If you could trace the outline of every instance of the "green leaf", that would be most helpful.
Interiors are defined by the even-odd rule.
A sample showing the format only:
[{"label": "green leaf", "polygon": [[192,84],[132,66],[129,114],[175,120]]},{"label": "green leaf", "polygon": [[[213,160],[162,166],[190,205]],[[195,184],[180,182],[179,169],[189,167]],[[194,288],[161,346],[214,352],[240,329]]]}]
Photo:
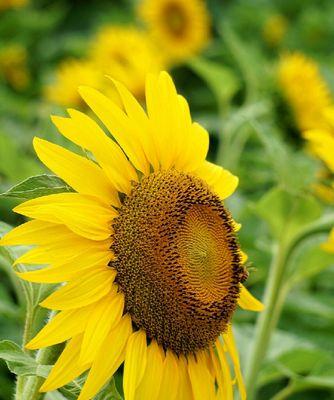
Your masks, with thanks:
[{"label": "green leaf", "polygon": [[56,176],[52,175],[43,174],[41,175],[33,176],[16,185],[0,195],[4,197],[13,197],[23,199],[31,199],[42,196],[59,193],[67,192],[71,192],[72,190],[65,182]]},{"label": "green leaf", "polygon": [[0,358],[5,361],[9,370],[13,373],[20,376],[29,376],[36,375],[45,378],[48,374],[50,372],[51,366],[44,365],[40,365],[31,357],[22,350],[17,344],[9,340],[5,340],[0,343]]},{"label": "green leaf", "polygon": [[283,189],[279,188],[274,188],[264,195],[262,199],[258,203],[255,208],[255,210],[259,216],[263,218],[269,225],[272,235],[277,239],[284,235],[286,237],[296,234],[304,226],[314,221],[320,217],[322,213],[322,208],[318,201],[313,196],[305,194],[298,194],[290,193]]},{"label": "green leaf", "polygon": [[213,93],[214,93],[219,104],[224,107],[224,106],[228,105],[234,95],[240,87],[240,83],[237,77],[231,68],[224,66],[220,64],[197,57],[192,59],[189,63],[190,67],[201,77],[203,78]]},{"label": "green leaf", "polygon": [[290,287],[304,280],[312,277],[334,264],[334,254],[322,250],[321,243],[325,242],[327,235],[320,234],[311,237],[299,245],[290,261],[287,273],[287,280]]}]

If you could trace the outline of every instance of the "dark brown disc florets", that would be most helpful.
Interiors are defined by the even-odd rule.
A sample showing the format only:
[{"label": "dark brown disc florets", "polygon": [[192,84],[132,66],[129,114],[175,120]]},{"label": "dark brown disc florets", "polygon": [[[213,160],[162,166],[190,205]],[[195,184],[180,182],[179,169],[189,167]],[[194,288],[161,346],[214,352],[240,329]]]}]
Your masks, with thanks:
[{"label": "dark brown disc florets", "polygon": [[131,194],[125,199],[113,224],[114,238],[112,249],[116,259],[109,264],[117,270],[116,280],[125,296],[125,308],[130,314],[135,325],[145,330],[149,338],[154,339],[166,349],[171,349],[177,354],[188,354],[207,347],[211,343],[225,330],[236,306],[239,293],[239,285],[244,271],[241,265],[239,247],[235,236],[231,217],[220,200],[203,181],[196,177],[173,170],[152,173],[133,187]]}]

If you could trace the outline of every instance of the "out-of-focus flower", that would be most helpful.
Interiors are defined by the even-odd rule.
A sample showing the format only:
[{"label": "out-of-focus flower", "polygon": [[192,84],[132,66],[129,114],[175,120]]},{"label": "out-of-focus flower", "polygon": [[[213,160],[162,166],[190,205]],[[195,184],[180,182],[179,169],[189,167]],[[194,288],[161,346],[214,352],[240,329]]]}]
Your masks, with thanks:
[{"label": "out-of-focus flower", "polygon": [[7,9],[24,7],[28,2],[28,0],[0,0],[0,12],[3,11],[7,10]]},{"label": "out-of-focus flower", "polygon": [[209,15],[203,0],[143,0],[139,5],[138,12],[139,16],[147,26],[150,33],[162,52],[164,52],[167,62],[179,62],[187,59],[199,52],[207,45],[210,37],[210,20]]},{"label": "out-of-focus flower", "polygon": [[96,163],[42,139],[35,138],[34,145],[38,156],[47,167],[66,181],[76,192],[54,194],[30,200],[16,207],[14,211],[33,219],[3,236],[0,245],[34,244],[38,246],[19,258],[15,263],[50,264],[45,268],[17,274],[27,281],[49,283],[67,282],[44,300],[40,305],[60,312],[25,346],[31,350],[67,341],[65,347],[40,390],[54,391],[88,370],[87,379],[77,400],[88,400],[94,397],[124,362],[123,386],[125,399],[233,399],[233,385],[238,384],[241,400],[246,398],[238,354],[231,327],[232,315],[238,305],[245,309],[261,311],[263,307],[243,286],[246,271],[236,235],[237,227],[223,201],[233,193],[239,179],[223,168],[206,160],[209,144],[209,134],[203,127],[192,121],[187,101],[179,95],[170,76],[163,72],[148,75],[146,87],[147,113],[120,81],[114,83],[123,102],[124,111],[108,98],[92,88],[82,87],[80,91],[83,98],[114,138],[108,137],[98,123],[81,112],[69,110],[70,118],[52,117],[62,135],[95,154]]},{"label": "out-of-focus flower", "polygon": [[18,44],[14,44],[0,49],[0,77],[2,76],[9,84],[17,90],[21,90],[27,87],[28,83],[29,85],[30,77],[29,72],[27,68],[27,53],[24,47]]},{"label": "out-of-focus flower", "polygon": [[88,85],[97,88],[101,87],[103,80],[103,76],[101,73],[92,62],[84,60],[69,59],[62,62],[57,69],[54,82],[47,85],[44,90],[45,97],[51,102],[61,105],[72,106],[79,106],[82,102],[81,98],[78,92],[78,87],[82,85]]},{"label": "out-of-focus flower", "polygon": [[146,33],[134,27],[114,26],[107,26],[102,28],[93,41],[90,56],[92,61],[103,74],[111,76],[126,85],[138,100],[144,100],[145,84],[145,79],[148,72],[156,73],[164,68],[160,50],[159,52]]},{"label": "out-of-focus flower", "polygon": [[302,132],[309,129],[324,129],[328,128],[328,123],[327,119],[324,115],[324,110],[330,106],[332,101],[328,86],[321,75],[317,64],[311,59],[300,53],[295,53],[291,54],[287,54],[283,56],[279,65],[278,72],[279,83],[284,95],[292,110],[298,127]]},{"label": "out-of-focus flower", "polygon": [[286,18],[282,15],[278,14],[274,14],[267,18],[263,27],[263,32],[262,30],[263,37],[266,42],[269,46],[275,47],[279,45],[283,39],[286,33],[288,26],[288,22]]}]

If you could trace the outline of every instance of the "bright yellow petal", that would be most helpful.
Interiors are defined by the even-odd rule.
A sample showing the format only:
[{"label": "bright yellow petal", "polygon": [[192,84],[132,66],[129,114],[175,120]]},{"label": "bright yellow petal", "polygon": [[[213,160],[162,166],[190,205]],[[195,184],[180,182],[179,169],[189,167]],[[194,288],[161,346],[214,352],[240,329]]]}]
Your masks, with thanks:
[{"label": "bright yellow petal", "polygon": [[143,330],[139,330],[131,335],[127,344],[124,368],[123,384],[124,394],[125,400],[134,400],[136,391],[143,377],[145,371],[147,360],[147,353],[146,334]]},{"label": "bright yellow petal", "polygon": [[[72,236],[68,236],[68,240],[62,240],[60,243],[55,237],[55,242],[48,244],[39,246],[30,250],[18,258],[14,263],[15,266],[20,263],[27,264],[34,264],[38,265],[45,264],[61,265],[70,263],[71,262],[75,263],[79,257],[91,257],[94,253],[96,256],[110,254],[109,259],[113,259],[113,254],[109,249],[112,242],[111,240],[97,241],[89,240],[72,233]],[[49,237],[52,241],[53,236]]]},{"label": "bright yellow petal", "polygon": [[76,191],[83,194],[99,197],[107,203],[116,206],[120,205],[117,191],[112,185],[100,167],[93,162],[72,152],[67,150],[62,147],[39,138],[35,137],[33,142],[35,150],[40,160],[53,172],[61,178]]},{"label": "bright yellow petal", "polygon": [[137,181],[138,177],[134,169],[119,146],[112,139],[108,137],[96,122],[85,114],[75,110],[70,109],[68,112],[72,118],[52,117],[53,122],[61,133],[71,141],[93,153],[97,161],[109,179],[119,192],[129,193],[131,189],[131,181]]},{"label": "bright yellow petal", "polygon": [[231,327],[230,325],[228,328],[227,334],[223,334],[224,343],[225,343],[228,351],[232,360],[237,381],[239,389],[241,400],[245,400],[246,398],[246,392],[245,388],[241,371],[238,353],[236,345],[234,339]]},{"label": "bright yellow petal", "polygon": [[157,400],[158,398],[162,376],[163,364],[163,350],[159,346],[155,340],[153,340],[147,350],[147,362],[145,372],[140,384],[136,392],[135,396],[136,400]]},{"label": "bright yellow petal", "polygon": [[79,91],[83,99],[99,118],[115,138],[129,158],[132,163],[137,169],[145,174],[145,175],[149,173],[149,164],[145,156],[140,138],[138,136],[138,131],[135,126],[118,106],[105,96],[96,90],[88,87],[80,87]]},{"label": "bright yellow petal", "polygon": [[194,399],[192,391],[192,388],[188,371],[188,366],[186,358],[184,356],[180,356],[178,360],[179,382],[178,395],[177,393],[176,399],[188,400],[192,400]]},{"label": "bright yellow petal", "polygon": [[58,237],[59,234],[64,234],[64,232],[69,230],[65,226],[37,220],[32,220],[20,225],[9,232],[1,239],[0,244],[8,246],[15,245],[35,245],[42,244],[48,241],[50,241],[50,237]]},{"label": "bright yellow petal", "polygon": [[138,130],[140,133],[140,140],[142,144],[146,157],[155,170],[158,168],[159,162],[156,152],[154,141],[152,137],[152,133],[149,128],[149,121],[147,116],[145,112],[141,106],[135,98],[127,88],[121,83],[112,79],[121,98],[126,112],[131,122],[136,125]]},{"label": "bright yellow petal", "polygon": [[[22,273],[17,272],[17,274],[20,278],[31,282],[44,283],[57,283],[69,281],[75,279],[76,277],[80,278],[81,274],[84,273],[95,270],[99,270],[101,266],[106,265],[106,267],[112,258],[111,251],[95,252],[92,247],[91,251],[86,251],[78,254],[73,258],[68,259],[64,262],[56,263],[49,267]],[[45,257],[49,257],[48,253]]]},{"label": "bright yellow petal", "polygon": [[191,383],[194,397],[194,400],[200,400],[204,399],[213,400],[215,399],[215,387],[213,378],[210,373],[205,362],[198,360],[197,362],[193,356],[189,356],[188,361],[188,369]]},{"label": "bright yellow petal", "polygon": [[231,195],[235,190],[238,185],[238,178],[230,173],[229,171],[219,166],[209,162],[205,161],[194,173],[207,182],[212,188],[215,193],[223,200]]},{"label": "bright yellow petal", "polygon": [[111,331],[105,339],[96,355],[85,383],[78,400],[91,400],[95,395],[113,375],[119,367],[123,361],[125,356],[125,350],[128,339],[132,332],[131,317],[125,314],[117,326],[113,329]]},{"label": "bright yellow petal", "polygon": [[208,152],[209,146],[209,135],[207,131],[203,127],[197,123],[193,123],[191,127],[191,142],[189,147],[190,155],[188,163],[185,167],[187,171],[191,172],[199,168],[205,161]]},{"label": "bright yellow petal", "polygon": [[89,368],[89,365],[80,365],[78,362],[82,339],[82,335],[76,336],[68,343],[52,369],[48,377],[40,389],[40,392],[52,391],[62,386],[71,381],[80,375]]},{"label": "bright yellow petal", "polygon": [[38,219],[43,221],[61,224],[65,224],[68,228],[79,235],[92,240],[104,240],[111,236],[111,221],[117,214],[114,209],[96,201],[91,197],[75,193],[65,193],[63,194],[54,194],[27,201],[14,208],[14,211],[25,216]]},{"label": "bright yellow petal", "polygon": [[116,275],[116,271],[110,268],[104,266],[98,271],[91,271],[80,276],[80,278],[70,282],[53,293],[40,303],[41,306],[51,309],[58,310],[65,310],[82,307],[97,301],[109,293]]},{"label": "bright yellow petal", "polygon": [[[230,370],[223,346],[218,337],[216,344],[217,353],[220,365],[218,366],[214,363],[215,368],[217,372],[218,380],[218,392],[224,400],[233,400],[233,384],[231,375]],[[219,379],[220,373],[222,374],[221,379]]]},{"label": "bright yellow petal", "polygon": [[63,342],[75,336],[84,331],[89,314],[90,309],[89,306],[75,310],[68,310],[60,312],[54,317],[48,323],[26,346],[26,348],[32,350],[49,346]]},{"label": "bright yellow petal", "polygon": [[80,363],[84,364],[92,361],[100,348],[101,345],[110,331],[121,319],[124,308],[124,296],[121,292],[112,297],[110,296],[106,296],[93,306],[94,308],[92,311],[85,330],[80,358]]},{"label": "bright yellow petal", "polygon": [[240,289],[240,293],[238,303],[238,305],[242,308],[246,310],[255,311],[261,311],[264,309],[264,305],[258,300],[248,291],[244,285],[241,285]]},{"label": "bright yellow petal", "polygon": [[180,377],[179,374],[177,358],[175,354],[171,351],[167,349],[166,355],[163,366],[162,378],[161,383],[160,390],[158,398],[160,400],[176,400],[179,386],[179,381]]}]

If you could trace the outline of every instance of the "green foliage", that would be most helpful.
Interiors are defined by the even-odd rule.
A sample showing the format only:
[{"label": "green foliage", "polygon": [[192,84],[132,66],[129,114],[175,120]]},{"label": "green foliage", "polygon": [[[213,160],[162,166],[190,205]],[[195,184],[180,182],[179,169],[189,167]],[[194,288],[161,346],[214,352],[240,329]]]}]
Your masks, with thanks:
[{"label": "green foliage", "polygon": [[47,195],[72,191],[72,189],[62,180],[56,176],[43,174],[41,175],[30,177],[1,194],[0,196],[7,197],[12,197],[26,200]]}]

